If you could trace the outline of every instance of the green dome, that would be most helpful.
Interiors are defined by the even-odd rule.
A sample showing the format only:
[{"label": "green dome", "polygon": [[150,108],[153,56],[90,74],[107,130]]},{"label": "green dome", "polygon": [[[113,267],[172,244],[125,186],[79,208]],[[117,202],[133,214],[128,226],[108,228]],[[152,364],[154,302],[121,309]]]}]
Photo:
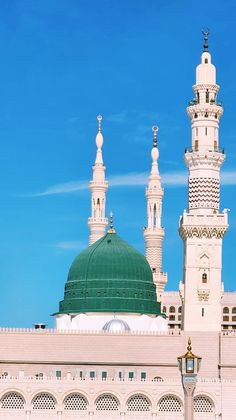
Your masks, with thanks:
[{"label": "green dome", "polygon": [[105,236],[90,246],[75,259],[69,271],[67,282],[65,286],[64,300],[60,302],[59,309],[59,314],[94,312],[121,312],[125,313],[160,314],[160,305],[156,300],[156,291],[150,266],[144,256],[129,245],[114,233],[107,233]]}]

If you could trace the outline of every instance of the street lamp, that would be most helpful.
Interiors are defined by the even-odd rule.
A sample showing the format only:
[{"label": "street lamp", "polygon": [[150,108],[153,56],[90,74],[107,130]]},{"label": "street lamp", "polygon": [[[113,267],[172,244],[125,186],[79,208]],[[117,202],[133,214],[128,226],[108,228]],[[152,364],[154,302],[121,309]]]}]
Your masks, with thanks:
[{"label": "street lamp", "polygon": [[184,420],[193,420],[193,400],[194,392],[196,387],[197,379],[197,374],[200,368],[201,358],[193,354],[191,344],[191,340],[189,337],[188,342],[187,353],[184,355],[177,358],[179,367],[182,377],[182,383],[184,391]]}]

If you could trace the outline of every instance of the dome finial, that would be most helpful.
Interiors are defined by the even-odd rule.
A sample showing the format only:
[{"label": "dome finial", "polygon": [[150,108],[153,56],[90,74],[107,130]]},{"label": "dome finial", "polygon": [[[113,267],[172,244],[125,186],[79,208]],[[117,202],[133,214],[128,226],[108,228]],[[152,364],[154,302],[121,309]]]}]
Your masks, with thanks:
[{"label": "dome finial", "polygon": [[103,144],[103,136],[101,132],[101,126],[102,116],[100,113],[97,117],[98,123],[98,132],[96,136],[96,144],[98,149],[101,149]]},{"label": "dome finial", "polygon": [[206,30],[202,30],[202,33],[204,37],[203,51],[206,52],[208,52],[208,37],[210,32],[208,28],[204,29]]},{"label": "dome finial", "polygon": [[157,146],[157,133],[159,129],[158,126],[153,126],[152,129],[154,135],[153,138],[153,147],[151,153],[152,161],[153,159],[152,172],[150,173],[157,173],[157,161],[159,156],[159,152]]},{"label": "dome finial", "polygon": [[101,128],[102,116],[100,113],[97,117],[98,123],[98,132],[101,132]]},{"label": "dome finial", "polygon": [[153,125],[152,130],[154,134],[153,143],[153,147],[157,147],[157,133],[159,129],[158,126],[154,126]]},{"label": "dome finial", "polygon": [[108,232],[109,233],[113,233],[111,234],[116,233],[115,230],[113,226],[113,214],[114,213],[110,212],[110,226]]}]

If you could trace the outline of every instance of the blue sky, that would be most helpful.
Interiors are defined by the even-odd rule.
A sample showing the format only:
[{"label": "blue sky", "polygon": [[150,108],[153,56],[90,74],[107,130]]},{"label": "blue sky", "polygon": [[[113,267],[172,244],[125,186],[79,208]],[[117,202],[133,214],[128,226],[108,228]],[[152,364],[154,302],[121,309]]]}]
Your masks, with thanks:
[{"label": "blue sky", "polygon": [[[118,234],[144,253],[142,228],[146,223],[145,185],[151,163],[150,154],[152,139],[151,127],[156,123],[159,127],[158,143],[160,152],[159,168],[164,182],[163,226],[166,232],[163,254],[163,267],[169,277],[168,290],[176,289],[182,276],[182,242],[178,235],[178,219],[187,204],[187,188],[183,180],[187,174],[183,160],[184,147],[190,146],[190,125],[185,109],[191,98],[196,66],[199,62],[202,49],[202,28],[209,27],[211,31],[210,42],[213,63],[217,66],[217,79],[221,87],[219,98],[223,101],[225,112],[221,122],[220,139],[221,147],[225,147],[227,159],[222,172],[221,208],[230,208],[230,229],[224,240],[223,263],[223,278],[226,290],[236,290],[233,264],[236,241],[236,208],[235,197],[236,181],[235,106],[236,88],[235,31],[236,3],[232,0],[219,1],[165,0],[44,0],[0,1],[0,52],[1,56],[0,75],[0,185],[1,195],[0,218],[0,270],[1,292],[0,325],[29,327],[36,322],[44,322],[52,327],[54,321],[49,315],[58,310],[58,303],[62,298],[69,267],[74,258],[87,244],[88,236],[87,221],[90,211],[90,198],[88,189],[78,189],[91,179],[91,169],[95,156],[95,137],[97,129],[96,115],[102,112],[104,141],[103,153],[108,178],[113,185],[107,194],[107,215],[112,209]],[[70,191],[75,185],[79,191]],[[139,185],[133,185],[136,179]]]}]

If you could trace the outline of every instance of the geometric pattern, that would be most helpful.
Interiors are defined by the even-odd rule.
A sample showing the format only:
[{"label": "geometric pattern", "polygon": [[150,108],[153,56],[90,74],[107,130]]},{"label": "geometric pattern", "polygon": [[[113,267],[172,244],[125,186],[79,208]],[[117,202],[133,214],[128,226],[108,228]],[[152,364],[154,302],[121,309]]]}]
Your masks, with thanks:
[{"label": "geometric pattern", "polygon": [[133,396],[128,400],[127,407],[127,411],[150,411],[150,403],[148,399],[145,396],[138,394]]},{"label": "geometric pattern", "polygon": [[182,410],[182,405],[179,399],[176,397],[172,395],[168,395],[163,397],[162,397],[160,401],[159,402],[159,407],[158,411],[161,412],[181,412]]},{"label": "geometric pattern", "polygon": [[79,394],[74,393],[76,394],[72,394],[66,397],[64,404],[65,404],[64,407],[65,410],[87,410],[87,403],[86,398]]},{"label": "geometric pattern", "polygon": [[96,402],[96,410],[101,411],[117,411],[119,408],[119,403],[117,399],[112,395],[108,394],[104,394],[98,398]]},{"label": "geometric pattern", "polygon": [[4,395],[1,400],[1,408],[4,409],[24,409],[24,401],[23,397],[19,394],[15,392],[9,392],[9,393]]},{"label": "geometric pattern", "polygon": [[198,396],[194,398],[194,412],[199,413],[212,413],[214,410],[213,404],[209,398],[204,396]]},{"label": "geometric pattern", "polygon": [[33,409],[38,410],[53,410],[56,408],[55,405],[55,401],[53,397],[49,394],[45,393],[41,393],[34,398],[33,403]]}]

